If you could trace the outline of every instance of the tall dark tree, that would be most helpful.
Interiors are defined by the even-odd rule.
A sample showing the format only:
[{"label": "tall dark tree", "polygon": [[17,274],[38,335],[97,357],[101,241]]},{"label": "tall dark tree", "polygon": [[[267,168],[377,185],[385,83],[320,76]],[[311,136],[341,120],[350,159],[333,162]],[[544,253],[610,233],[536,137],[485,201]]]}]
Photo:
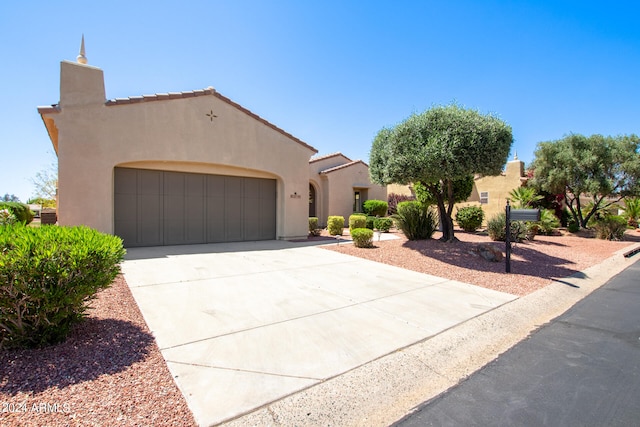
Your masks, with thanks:
[{"label": "tall dark tree", "polygon": [[419,183],[424,186],[435,199],[443,227],[443,241],[455,241],[452,214],[455,198],[454,183],[476,174],[487,175],[499,175],[506,162],[513,140],[511,127],[494,115],[483,115],[475,110],[465,109],[456,105],[433,107],[421,114],[415,114],[393,128],[382,129],[374,139],[370,156],[370,172],[372,180],[380,185]]},{"label": "tall dark tree", "polygon": [[6,194],[4,196],[0,198],[0,201],[7,202],[20,202],[20,201],[19,197],[13,194],[4,193]]},{"label": "tall dark tree", "polygon": [[[610,137],[599,135],[585,136],[577,134],[571,134],[559,140],[538,143],[533,164],[534,176],[530,184],[541,190],[564,195],[565,202],[575,222],[585,229],[591,217],[599,210],[606,208],[626,197],[640,195],[640,139],[635,135]],[[585,211],[586,200],[590,201],[589,208]]]}]

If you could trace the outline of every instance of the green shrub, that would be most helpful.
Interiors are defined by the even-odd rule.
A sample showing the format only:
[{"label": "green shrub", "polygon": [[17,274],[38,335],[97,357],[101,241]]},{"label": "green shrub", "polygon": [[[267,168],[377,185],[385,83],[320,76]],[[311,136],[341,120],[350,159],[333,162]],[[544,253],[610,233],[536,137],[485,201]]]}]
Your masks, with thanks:
[{"label": "green shrub", "polygon": [[318,224],[318,218],[316,217],[309,217],[308,221],[309,235],[316,236],[320,235],[321,230],[319,229]]},{"label": "green shrub", "polygon": [[366,228],[373,230],[375,227],[375,221],[377,217],[373,216],[367,216],[366,219]]},{"label": "green shrub", "polygon": [[31,223],[34,217],[33,213],[26,204],[18,202],[0,202],[0,210],[7,209],[16,217],[17,221],[27,224]]},{"label": "green shrub", "polygon": [[373,230],[366,228],[356,228],[351,231],[351,235],[355,246],[361,248],[368,248],[373,246],[372,242],[373,240]]},{"label": "green shrub", "polygon": [[344,226],[344,216],[328,216],[327,226],[329,234],[333,236],[336,235],[342,235]]},{"label": "green shrub", "polygon": [[407,201],[401,202],[397,205],[397,213],[392,216],[398,227],[405,235],[410,240],[428,239],[432,237],[438,226],[438,218],[436,213],[428,207],[424,206],[419,201]]},{"label": "green shrub", "polygon": [[599,220],[595,222],[594,227],[596,233],[596,237],[600,239],[613,240],[622,240],[627,226],[627,221],[624,217],[616,215],[611,215]]},{"label": "green shrub", "polygon": [[[492,217],[487,224],[487,230],[490,238],[494,241],[505,241],[506,237],[506,216],[503,212]],[[525,239],[527,230],[526,224],[522,221],[511,221],[511,241],[515,242],[519,242]]]},{"label": "green shrub", "polygon": [[365,228],[366,226],[366,216],[363,214],[353,214],[349,216],[349,229],[352,230],[358,228]]},{"label": "green shrub", "polygon": [[96,292],[109,286],[120,271],[120,264],[125,252],[120,238],[100,233],[86,227],[68,227],[46,226],[35,228],[18,224],[0,227],[0,348],[35,347],[58,343],[65,339],[72,325],[83,318],[89,301],[95,297]]},{"label": "green shrub", "polygon": [[393,225],[393,221],[392,219],[387,217],[382,217],[384,218],[376,218],[374,222],[374,228],[383,232],[388,232]]},{"label": "green shrub", "polygon": [[378,200],[366,200],[363,204],[363,209],[365,213],[369,216],[374,216],[372,217],[378,216],[383,217],[381,216],[386,216],[388,208],[388,204],[386,201]]},{"label": "green shrub", "polygon": [[552,210],[546,209],[541,210],[540,221],[536,222],[538,226],[538,230],[540,234],[548,235],[552,235],[555,229],[560,228],[560,220],[556,216]]},{"label": "green shrub", "polygon": [[464,231],[471,232],[475,231],[481,226],[484,219],[484,213],[481,207],[477,206],[467,206],[462,208],[457,211],[455,219],[458,224]]}]

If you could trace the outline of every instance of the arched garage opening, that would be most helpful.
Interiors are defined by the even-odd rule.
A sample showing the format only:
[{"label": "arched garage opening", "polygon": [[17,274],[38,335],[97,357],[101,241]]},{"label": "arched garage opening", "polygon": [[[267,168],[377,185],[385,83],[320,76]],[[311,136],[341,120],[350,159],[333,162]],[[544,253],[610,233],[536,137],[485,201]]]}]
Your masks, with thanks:
[{"label": "arched garage opening", "polygon": [[114,233],[122,238],[126,247],[171,245],[276,239],[276,193],[277,183],[275,179],[170,171],[116,167],[114,171]]}]

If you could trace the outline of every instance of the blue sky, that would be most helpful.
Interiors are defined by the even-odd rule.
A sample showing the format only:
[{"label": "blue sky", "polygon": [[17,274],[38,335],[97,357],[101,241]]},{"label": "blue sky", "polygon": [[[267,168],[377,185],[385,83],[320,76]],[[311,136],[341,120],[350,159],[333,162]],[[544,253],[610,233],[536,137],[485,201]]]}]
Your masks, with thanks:
[{"label": "blue sky", "polygon": [[538,142],[558,139],[569,133],[614,135],[640,133],[640,7],[636,1],[373,1],[283,1],[277,0],[179,1],[90,1],[5,1],[0,4],[0,84],[3,90],[0,105],[0,195],[14,193],[24,201],[34,193],[31,178],[55,161],[53,150],[36,107],[59,102],[59,62],[75,59],[84,33],[89,64],[104,69],[107,98],[201,89],[209,86],[326,154],[339,151],[353,159],[368,160],[372,140],[377,132],[429,107],[453,102],[486,113],[494,113],[512,126],[515,140],[512,151],[529,164]]}]

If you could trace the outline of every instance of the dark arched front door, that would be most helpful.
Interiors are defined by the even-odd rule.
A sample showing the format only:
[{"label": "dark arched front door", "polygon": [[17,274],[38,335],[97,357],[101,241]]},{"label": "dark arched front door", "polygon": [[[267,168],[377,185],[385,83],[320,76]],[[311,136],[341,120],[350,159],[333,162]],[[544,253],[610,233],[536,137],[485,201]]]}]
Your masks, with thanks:
[{"label": "dark arched front door", "polygon": [[316,193],[315,189],[312,184],[309,184],[309,217],[316,217]]}]

